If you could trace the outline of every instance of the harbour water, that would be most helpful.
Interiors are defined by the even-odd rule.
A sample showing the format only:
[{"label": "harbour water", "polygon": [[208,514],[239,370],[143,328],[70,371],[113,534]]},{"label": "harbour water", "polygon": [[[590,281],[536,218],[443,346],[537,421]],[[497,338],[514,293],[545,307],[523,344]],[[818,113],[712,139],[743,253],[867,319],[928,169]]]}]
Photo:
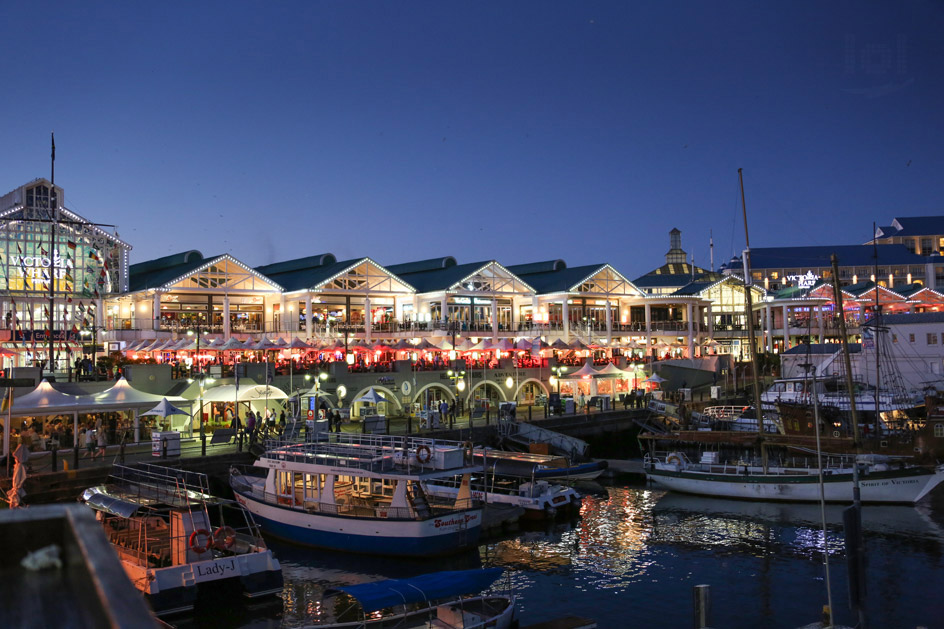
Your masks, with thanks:
[{"label": "harbour water", "polygon": [[[415,575],[430,571],[485,566],[505,566],[519,598],[520,617],[524,625],[570,614],[596,619],[602,629],[624,627],[671,628],[692,626],[692,587],[701,583],[711,585],[711,624],[719,628],[795,628],[817,621],[826,602],[823,562],[824,552],[830,559],[835,619],[842,624],[854,625],[847,601],[847,576],[841,524],[841,507],[827,507],[828,534],[823,538],[817,505],[785,505],[719,500],[673,494],[640,485],[614,485],[585,496],[580,519],[483,543],[475,553],[434,561],[406,561],[336,554],[272,543],[282,563],[286,583],[282,603],[255,610],[229,605],[203,609],[193,621],[201,626],[262,627],[302,627],[326,618],[325,589],[333,585]],[[870,627],[944,627],[944,492],[939,491],[917,507],[865,507],[863,521],[868,567],[868,619]]]}]

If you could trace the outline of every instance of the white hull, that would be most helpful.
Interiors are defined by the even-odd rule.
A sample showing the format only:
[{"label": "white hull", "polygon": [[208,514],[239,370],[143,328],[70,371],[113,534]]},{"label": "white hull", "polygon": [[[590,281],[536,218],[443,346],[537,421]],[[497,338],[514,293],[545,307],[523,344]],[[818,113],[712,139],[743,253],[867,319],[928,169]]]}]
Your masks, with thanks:
[{"label": "white hull", "polygon": [[[475,489],[470,492],[473,499],[492,504],[507,504],[524,508],[526,513],[533,514],[552,516],[559,510],[569,507],[579,508],[580,496],[574,489],[557,485],[538,484],[532,495],[527,489],[530,483],[525,483],[521,485],[522,491],[518,494],[510,494],[493,491],[487,492]],[[427,483],[424,486],[428,495],[453,500],[457,497],[459,490],[457,487]]]},{"label": "white hull", "polygon": [[[770,501],[814,502],[820,500],[820,487],[817,474],[774,474],[764,475],[752,467],[750,475],[685,469],[678,465],[657,463],[647,473],[648,478],[657,485],[674,491],[718,497]],[[944,468],[940,467],[933,472],[919,473],[910,470],[864,473],[860,475],[861,501],[868,503],[916,503],[944,480]],[[853,485],[851,473],[825,475],[823,485],[826,502],[852,503]]]}]

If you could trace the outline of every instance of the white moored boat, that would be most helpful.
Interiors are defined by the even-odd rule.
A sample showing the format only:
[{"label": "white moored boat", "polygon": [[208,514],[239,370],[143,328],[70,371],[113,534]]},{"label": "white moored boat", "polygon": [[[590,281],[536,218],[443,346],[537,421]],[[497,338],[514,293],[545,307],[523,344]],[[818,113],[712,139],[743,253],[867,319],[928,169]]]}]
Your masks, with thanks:
[{"label": "white moored boat", "polygon": [[[769,465],[766,470],[761,466],[742,462],[724,463],[718,461],[717,452],[703,452],[700,462],[691,462],[682,452],[671,452],[660,456],[647,455],[644,462],[648,479],[658,485],[674,491],[725,498],[777,501],[813,502],[821,500],[818,469]],[[944,480],[944,465],[931,469],[890,462],[874,455],[859,455],[858,460],[861,501],[865,503],[898,503],[911,504],[919,501]],[[851,457],[829,457],[840,462],[835,466],[827,465],[823,470],[823,485],[826,502],[851,503],[853,496],[853,474]]]},{"label": "white moored boat", "polygon": [[208,494],[208,480],[205,474],[148,465],[135,468],[115,465],[107,483],[84,490],[81,500],[94,510],[132,583],[143,593],[156,614],[164,615],[192,610],[201,592],[236,585],[245,597],[252,599],[280,594],[284,586],[280,563],[267,548],[250,513],[234,501],[217,498]]},{"label": "white moored boat", "polygon": [[[578,513],[581,504],[580,495],[573,488],[544,481],[524,481],[520,478],[488,476],[486,479],[472,478],[470,483],[472,498],[490,504],[505,504],[524,508],[524,517],[531,519],[553,519],[559,514],[567,512]],[[438,481],[427,481],[424,485],[426,494],[447,500],[455,500],[462,487],[460,479]]]},{"label": "white moored boat", "polygon": [[474,469],[469,451],[460,444],[413,437],[330,433],[327,441],[300,443],[270,442],[254,466],[244,471],[232,470],[230,483],[237,500],[252,512],[265,533],[301,545],[370,554],[422,557],[456,553],[477,545],[482,523],[482,505],[473,499],[467,485],[454,499],[444,503],[426,494],[422,483],[470,474]]}]

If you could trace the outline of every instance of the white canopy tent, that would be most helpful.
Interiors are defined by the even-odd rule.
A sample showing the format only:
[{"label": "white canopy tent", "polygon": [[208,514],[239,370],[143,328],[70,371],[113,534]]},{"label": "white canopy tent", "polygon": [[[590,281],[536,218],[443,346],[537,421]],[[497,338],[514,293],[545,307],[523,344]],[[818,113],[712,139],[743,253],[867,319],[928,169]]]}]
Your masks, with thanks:
[{"label": "white canopy tent", "polygon": [[[13,403],[8,412],[9,417],[68,415],[73,417],[74,446],[78,437],[78,415],[90,413],[129,411],[134,411],[134,428],[135,442],[140,440],[138,412],[143,409],[151,409],[165,397],[136,390],[125,378],[120,378],[111,389],[95,394],[85,395],[71,395],[56,390],[51,384],[44,380],[32,392],[13,399]],[[10,421],[4,425],[4,453],[9,453],[9,439]],[[192,402],[178,396],[167,396],[168,401],[185,405]]]},{"label": "white canopy tent", "polygon": [[[258,385],[223,385],[205,390],[202,396],[203,404],[214,403],[244,403],[250,406],[254,411],[259,410],[258,406],[260,402],[263,408],[267,408],[270,401],[281,402],[288,399],[288,395],[277,387],[262,384]],[[202,413],[202,408],[197,411]]]}]

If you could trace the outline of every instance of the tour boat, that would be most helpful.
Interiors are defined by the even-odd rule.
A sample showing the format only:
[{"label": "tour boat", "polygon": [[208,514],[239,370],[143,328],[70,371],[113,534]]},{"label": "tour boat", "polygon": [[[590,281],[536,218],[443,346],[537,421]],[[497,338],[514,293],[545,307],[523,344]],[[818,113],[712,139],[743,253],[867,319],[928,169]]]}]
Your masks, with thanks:
[{"label": "tour boat", "polygon": [[[724,498],[782,501],[813,502],[821,500],[820,476],[816,468],[769,465],[765,467],[747,462],[721,463],[716,451],[703,452],[700,462],[692,462],[684,453],[676,451],[661,455],[646,455],[644,462],[647,478],[655,484],[674,491]],[[910,504],[918,502],[944,480],[944,465],[931,468],[912,466],[875,455],[861,455],[854,460],[848,457],[831,457],[824,467],[822,477],[825,502],[851,503],[853,499],[853,464],[859,465],[859,482],[862,503],[897,503]]]},{"label": "tour boat", "polygon": [[[337,615],[337,622],[315,625],[322,629],[395,628],[402,629],[434,628],[477,629],[506,629],[517,626],[515,596],[508,594],[493,594],[469,596],[486,590],[503,572],[502,568],[438,572],[405,579],[395,579],[331,588],[326,593],[326,597],[344,593],[357,601]],[[354,621],[345,619],[356,615]]]},{"label": "tour boat", "polygon": [[265,544],[251,514],[236,502],[211,496],[208,492],[208,480],[205,474],[148,465],[136,468],[114,465],[107,484],[89,488],[83,492],[81,500],[94,510],[132,583],[142,592],[156,614],[160,616],[192,610],[201,591],[236,588],[249,599],[279,595],[284,587],[280,563]]},{"label": "tour boat", "polygon": [[[470,481],[471,494],[473,498],[487,504],[506,504],[524,508],[524,518],[540,520],[553,520],[557,515],[567,513],[575,514],[579,512],[581,501],[579,493],[573,488],[556,484],[551,484],[546,481],[524,481],[520,478],[510,477],[498,477],[490,475],[486,477],[473,476]],[[428,481],[423,485],[427,495],[454,500],[462,489],[462,478],[438,481]]]},{"label": "tour boat", "polygon": [[467,485],[454,500],[443,502],[428,496],[423,487],[424,483],[467,475],[474,471],[469,449],[461,444],[406,436],[330,433],[324,441],[298,443],[268,442],[264,453],[251,468],[231,470],[230,483],[237,500],[252,512],[265,533],[298,544],[341,551],[398,556],[425,557],[456,553],[476,545],[481,531],[482,511],[480,503],[472,498]]}]

